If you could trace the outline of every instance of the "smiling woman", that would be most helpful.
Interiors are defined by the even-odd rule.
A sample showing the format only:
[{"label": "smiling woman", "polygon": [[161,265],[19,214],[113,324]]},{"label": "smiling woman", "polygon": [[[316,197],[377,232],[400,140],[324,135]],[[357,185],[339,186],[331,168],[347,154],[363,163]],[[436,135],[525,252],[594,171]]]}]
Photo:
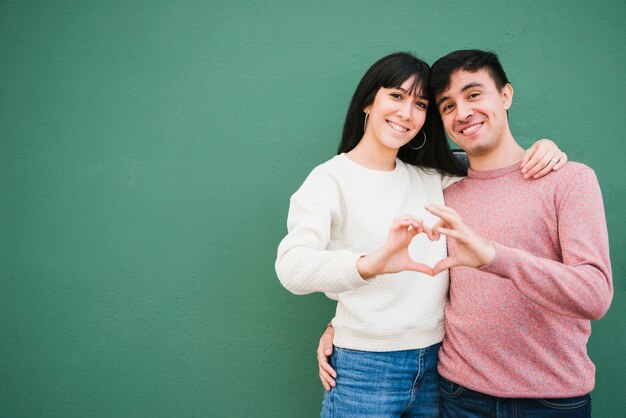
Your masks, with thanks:
[{"label": "smiling woman", "polygon": [[325,388],[322,416],[437,416],[439,408],[439,377],[437,371],[437,353],[444,335],[443,318],[448,292],[448,271],[441,271],[433,281],[433,265],[447,256],[445,240],[431,241],[426,237],[436,219],[423,208],[428,203],[444,204],[442,189],[465,173],[465,169],[451,153],[438,115],[429,93],[430,69],[426,63],[408,53],[397,53],[382,58],[369,69],[358,84],[349,107],[337,156],[314,169],[291,199],[287,224],[289,232],[279,245],[276,263],[277,275],[286,288],[297,295],[323,291],[338,302],[332,329],[336,330],[331,362],[337,372],[336,381],[329,375],[335,372],[321,358],[320,376]]},{"label": "smiling woman", "polygon": [[[373,103],[364,109],[367,120],[364,135],[355,150],[350,151],[353,159],[365,166],[376,169],[390,170],[394,168],[394,160],[399,148],[405,145],[415,137],[425,123],[428,105],[428,100],[415,85],[417,77],[413,76],[405,81],[401,86],[390,88],[380,88],[375,97]],[[372,157],[376,157],[375,161],[367,161]],[[384,155],[388,154],[394,158],[389,158]],[[364,158],[360,162],[359,158]]]}]

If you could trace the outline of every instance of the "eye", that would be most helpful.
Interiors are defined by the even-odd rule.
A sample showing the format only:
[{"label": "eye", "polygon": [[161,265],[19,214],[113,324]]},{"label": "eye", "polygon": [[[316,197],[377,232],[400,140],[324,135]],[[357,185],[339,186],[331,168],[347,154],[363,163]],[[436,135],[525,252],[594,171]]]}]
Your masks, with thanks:
[{"label": "eye", "polygon": [[480,94],[475,92],[470,94],[469,93],[468,98],[470,98],[470,99],[478,97]]},{"label": "eye", "polygon": [[441,113],[446,113],[453,109],[453,105],[449,103],[448,103],[441,105]]},{"label": "eye", "polygon": [[423,101],[419,101],[415,103],[416,106],[422,109],[427,109],[428,105],[428,103]]},{"label": "eye", "polygon": [[403,97],[400,93],[392,92],[394,93],[390,93],[390,96],[397,99],[402,99]]}]

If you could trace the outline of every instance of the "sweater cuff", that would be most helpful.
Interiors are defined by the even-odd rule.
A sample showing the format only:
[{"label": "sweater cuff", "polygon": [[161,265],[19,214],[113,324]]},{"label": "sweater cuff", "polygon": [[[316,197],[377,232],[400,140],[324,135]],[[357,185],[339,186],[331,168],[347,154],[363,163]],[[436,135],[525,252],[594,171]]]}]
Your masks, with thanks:
[{"label": "sweater cuff", "polygon": [[351,269],[346,276],[347,280],[347,285],[353,290],[368,284],[372,281],[370,280],[366,280],[362,278],[358,271],[357,267],[357,263],[360,258],[367,254],[353,254],[354,256],[351,261]]},{"label": "sweater cuff", "polygon": [[477,270],[497,275],[504,278],[509,278],[509,268],[511,264],[511,260],[514,256],[514,250],[498,243],[493,241],[491,241],[495,248],[495,256],[492,261],[488,264],[481,267]]}]

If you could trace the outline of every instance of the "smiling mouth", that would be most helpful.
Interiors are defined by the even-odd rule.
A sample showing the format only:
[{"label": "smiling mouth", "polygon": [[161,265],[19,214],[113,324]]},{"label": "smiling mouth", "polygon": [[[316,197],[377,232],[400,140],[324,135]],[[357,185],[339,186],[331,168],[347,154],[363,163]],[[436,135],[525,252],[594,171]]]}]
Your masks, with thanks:
[{"label": "smiling mouth", "polygon": [[477,131],[482,125],[482,122],[480,122],[472,125],[460,131],[465,135],[470,135]]},{"label": "smiling mouth", "polygon": [[405,133],[409,131],[409,129],[407,128],[405,128],[395,123],[388,120],[386,120],[387,124],[393,129],[401,133]]}]

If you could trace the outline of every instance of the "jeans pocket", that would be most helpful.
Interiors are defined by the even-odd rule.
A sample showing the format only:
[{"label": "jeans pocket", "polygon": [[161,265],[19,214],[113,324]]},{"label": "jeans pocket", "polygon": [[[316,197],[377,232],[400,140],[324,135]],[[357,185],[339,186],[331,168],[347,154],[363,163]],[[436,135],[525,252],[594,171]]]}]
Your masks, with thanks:
[{"label": "jeans pocket", "polygon": [[461,395],[465,389],[464,387],[447,379],[440,375],[439,381],[440,387],[440,391],[442,395],[451,398],[455,398]]},{"label": "jeans pocket", "polygon": [[577,409],[583,407],[592,400],[589,394],[586,395],[581,396],[566,398],[538,398],[537,401],[544,406],[552,409],[567,410]]}]

